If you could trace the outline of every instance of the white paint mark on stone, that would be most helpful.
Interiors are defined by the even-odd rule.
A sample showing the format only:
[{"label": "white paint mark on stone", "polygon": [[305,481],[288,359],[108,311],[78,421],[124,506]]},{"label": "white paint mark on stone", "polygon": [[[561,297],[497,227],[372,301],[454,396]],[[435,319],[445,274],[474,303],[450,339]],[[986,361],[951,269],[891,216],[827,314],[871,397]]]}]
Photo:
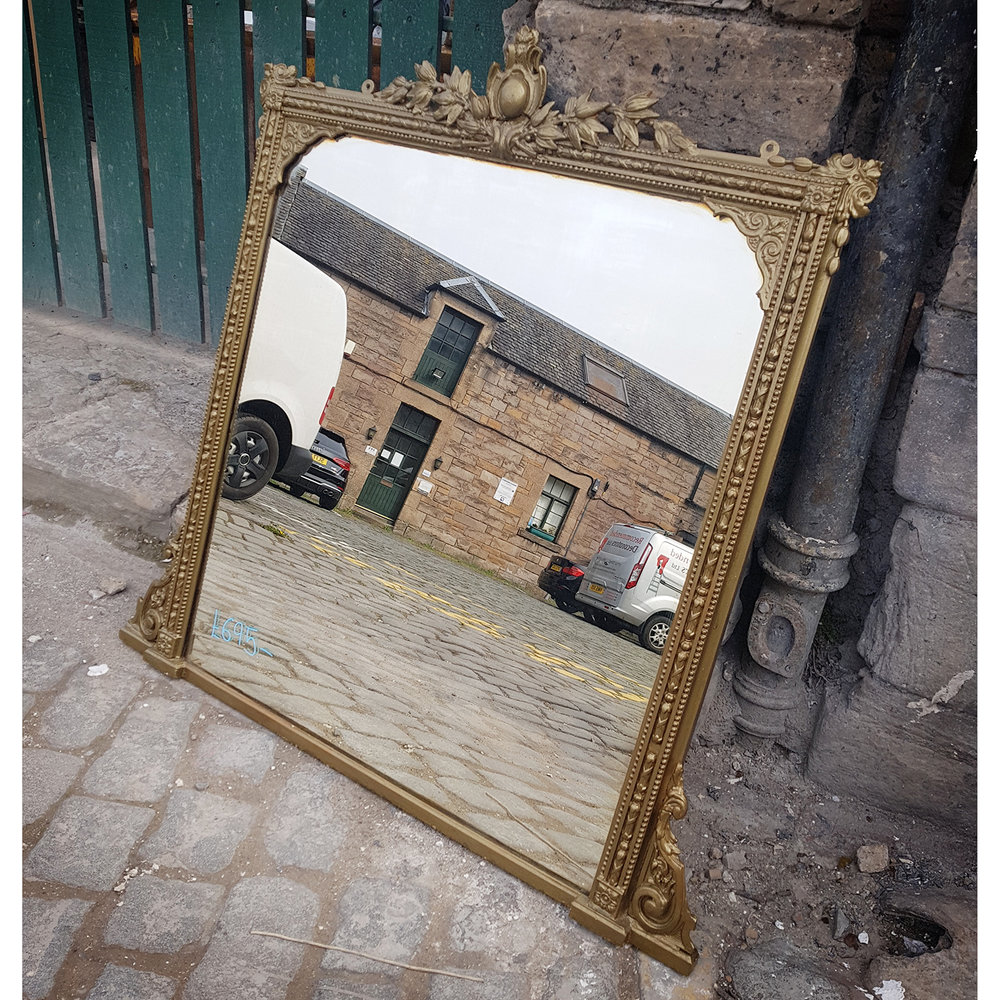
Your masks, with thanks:
[{"label": "white paint mark on stone", "polygon": [[883,980],[882,986],[874,988],[874,993],[882,1000],[905,1000],[905,989],[900,981],[894,980]]},{"label": "white paint mark on stone", "polygon": [[955,697],[964,684],[974,676],[974,670],[967,670],[956,674],[946,685],[933,695],[931,699],[922,699],[908,703],[907,708],[918,709],[917,719],[940,711],[939,705],[947,703]]}]

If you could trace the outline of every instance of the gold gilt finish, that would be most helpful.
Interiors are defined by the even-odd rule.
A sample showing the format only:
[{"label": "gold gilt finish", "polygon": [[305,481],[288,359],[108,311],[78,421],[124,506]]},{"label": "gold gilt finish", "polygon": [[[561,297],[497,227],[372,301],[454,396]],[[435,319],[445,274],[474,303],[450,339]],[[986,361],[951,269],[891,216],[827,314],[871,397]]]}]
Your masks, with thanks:
[{"label": "gold gilt finish", "polygon": [[[757,157],[702,150],[652,110],[653,96],[637,95],[617,104],[577,96],[561,111],[545,101],[546,79],[536,32],[523,27],[506,51],[506,67],[492,66],[484,96],[473,93],[469,73],[456,69],[440,81],[431,65],[416,66],[416,80],[397,78],[377,93],[369,80],[359,93],[337,90],[297,77],[294,67],[268,66],[261,90],[263,111],[257,155],[185,523],[166,549],[170,567],[139,603],[121,637],[161,670],[190,679],[553,897],[570,903],[574,918],[614,942],[633,944],[685,974],[698,958],[691,936],[696,923],[686,903],[684,868],[671,824],[686,814],[682,767],[806,355],[851,219],[862,218],[875,195],[881,165],[840,154],[821,165],[782,157],[775,142],[764,142]],[[686,584],[659,668],[591,890],[582,898],[570,885],[383,778],[185,660],[191,622],[221,483],[221,471],[278,189],[292,164],[315,142],[349,135],[508,164],[708,205],[716,215],[732,219],[754,253],[763,278],[759,294],[764,317]]]}]

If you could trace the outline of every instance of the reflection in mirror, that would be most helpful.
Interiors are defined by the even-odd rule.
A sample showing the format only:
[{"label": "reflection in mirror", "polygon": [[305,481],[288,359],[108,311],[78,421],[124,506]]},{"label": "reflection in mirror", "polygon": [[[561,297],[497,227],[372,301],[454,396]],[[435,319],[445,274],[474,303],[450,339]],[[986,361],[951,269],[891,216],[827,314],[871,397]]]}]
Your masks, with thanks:
[{"label": "reflection in mirror", "polygon": [[[479,831],[581,889],[592,881],[658,665],[664,632],[644,628],[664,593],[675,609],[685,556],[697,535],[762,317],[755,257],[733,225],[704,207],[562,177],[356,139],[321,143],[299,161],[279,197],[244,371],[239,411],[194,623],[189,660]],[[613,602],[596,576],[580,576],[615,523],[654,530],[612,535],[603,550],[635,544],[620,596]],[[537,587],[542,571],[558,607]]]}]

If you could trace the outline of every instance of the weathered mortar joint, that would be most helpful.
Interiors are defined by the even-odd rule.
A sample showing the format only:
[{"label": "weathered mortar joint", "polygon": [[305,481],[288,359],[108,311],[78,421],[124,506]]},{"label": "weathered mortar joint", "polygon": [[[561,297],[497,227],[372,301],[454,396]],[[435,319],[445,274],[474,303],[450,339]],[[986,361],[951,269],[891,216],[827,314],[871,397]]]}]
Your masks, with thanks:
[{"label": "weathered mortar joint", "polygon": [[812,644],[827,595],[844,587],[849,579],[849,561],[858,548],[858,538],[853,532],[841,541],[812,538],[796,532],[778,516],[770,521],[768,536],[757,558],[768,577],[760,591],[748,629],[746,650],[734,680],[734,691],[740,703],[741,714],[734,719],[737,729],[752,742],[775,740],[784,732],[785,717],[797,702],[799,680]]}]

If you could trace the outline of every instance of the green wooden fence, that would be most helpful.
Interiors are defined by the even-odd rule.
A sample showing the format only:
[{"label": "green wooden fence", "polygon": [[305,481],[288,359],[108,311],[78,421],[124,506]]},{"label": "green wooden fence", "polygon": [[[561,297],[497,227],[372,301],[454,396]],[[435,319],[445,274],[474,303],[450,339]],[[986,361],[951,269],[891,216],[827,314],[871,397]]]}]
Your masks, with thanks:
[{"label": "green wooden fence", "polygon": [[23,11],[23,78],[22,261],[24,301],[60,305],[87,315],[195,341],[217,342],[243,216],[259,114],[259,84],[265,62],[291,63],[309,77],[355,90],[367,79],[413,78],[413,65],[427,59],[445,73],[453,64],[471,71],[475,88],[481,91],[491,62],[502,61],[502,11],[512,0],[451,0],[453,10],[443,10],[441,0],[106,0],[25,0]]}]

